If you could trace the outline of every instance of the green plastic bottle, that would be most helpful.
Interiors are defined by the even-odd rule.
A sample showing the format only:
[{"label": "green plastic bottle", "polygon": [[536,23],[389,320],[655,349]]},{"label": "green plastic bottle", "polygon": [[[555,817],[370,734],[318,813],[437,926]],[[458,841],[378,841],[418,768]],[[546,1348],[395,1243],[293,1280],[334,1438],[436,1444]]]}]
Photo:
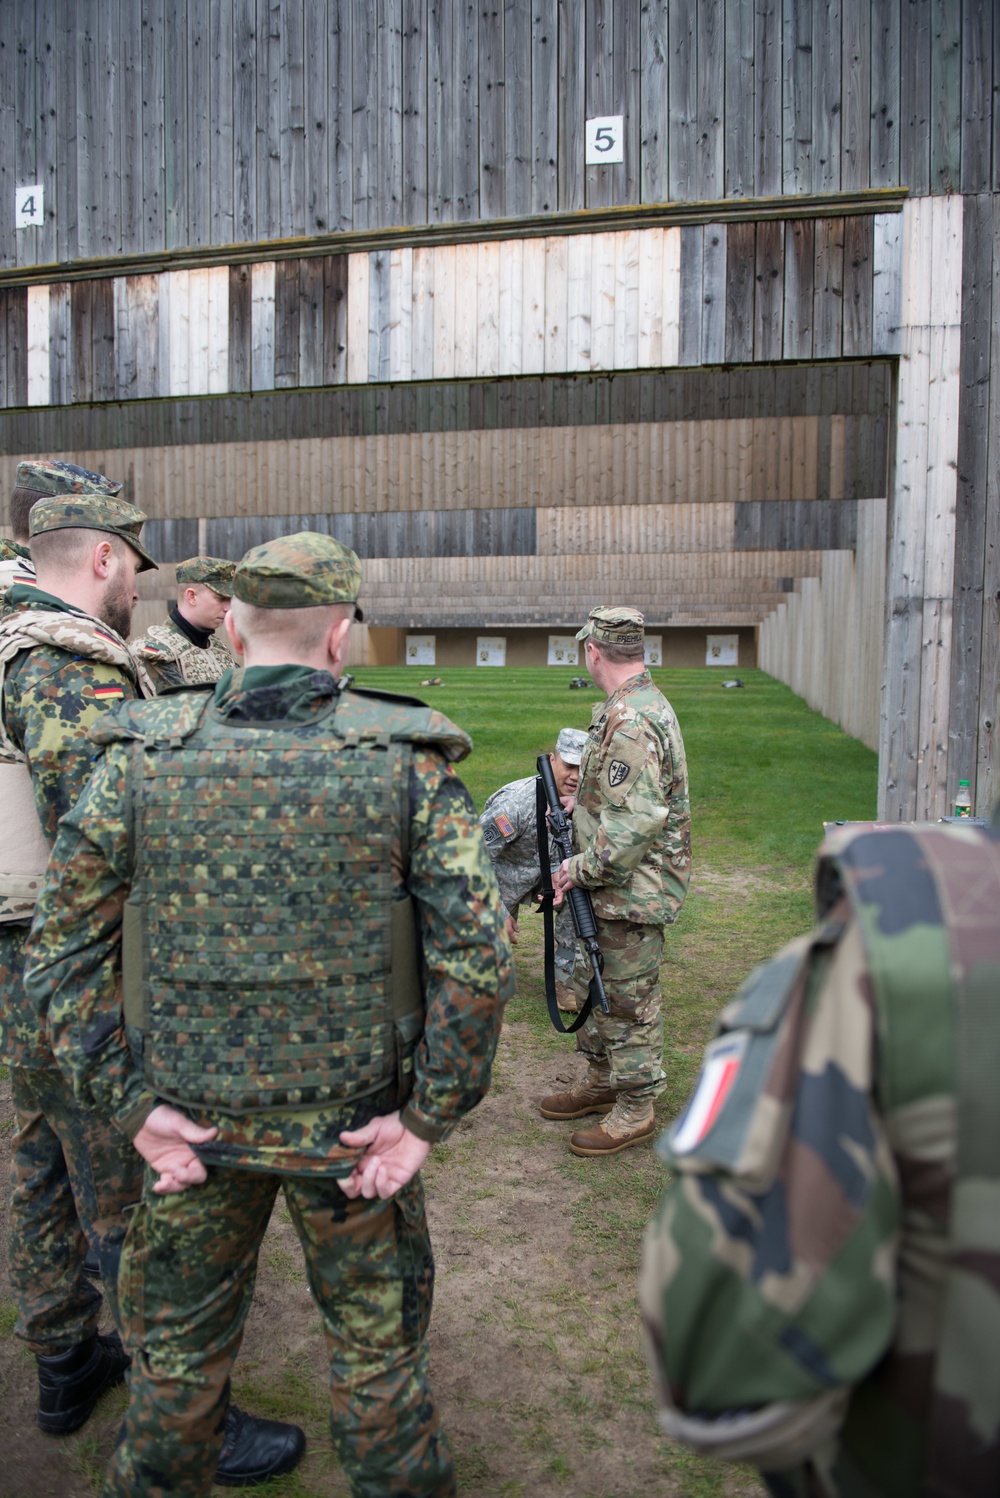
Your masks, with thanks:
[{"label": "green plastic bottle", "polygon": [[972,804],[969,786],[970,782],[964,779],[959,781],[958,791],[955,800],[954,816],[960,818],[969,818],[972,814]]}]

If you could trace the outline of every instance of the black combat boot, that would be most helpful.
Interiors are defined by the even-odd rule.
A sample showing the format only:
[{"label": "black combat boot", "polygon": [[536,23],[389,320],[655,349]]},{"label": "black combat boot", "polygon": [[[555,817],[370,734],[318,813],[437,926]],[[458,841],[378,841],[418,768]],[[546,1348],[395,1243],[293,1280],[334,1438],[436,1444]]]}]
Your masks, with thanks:
[{"label": "black combat boot", "polygon": [[255,1417],[230,1404],[225,1423],[223,1444],[214,1480],[219,1485],[236,1487],[257,1485],[273,1477],[292,1471],[303,1457],[306,1446],[305,1434],[298,1426]]},{"label": "black combat boot", "polygon": [[123,1382],[131,1358],[124,1351],[117,1331],[107,1335],[95,1335],[85,1342],[59,1355],[37,1357],[39,1388],[39,1406],[36,1419],[42,1432],[60,1435],[76,1431],[88,1420],[102,1392]]}]

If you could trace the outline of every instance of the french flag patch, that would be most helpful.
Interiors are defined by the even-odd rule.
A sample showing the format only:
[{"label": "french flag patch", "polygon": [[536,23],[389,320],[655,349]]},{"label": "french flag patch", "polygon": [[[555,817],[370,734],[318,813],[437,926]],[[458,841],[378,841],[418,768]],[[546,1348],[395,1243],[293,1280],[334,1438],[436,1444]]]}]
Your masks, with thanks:
[{"label": "french flag patch", "polygon": [[749,1039],[747,1031],[739,1031],[721,1037],[711,1043],[706,1050],[700,1075],[694,1092],[685,1110],[670,1133],[668,1148],[677,1155],[689,1154],[703,1142],[716,1122],[737,1079]]}]

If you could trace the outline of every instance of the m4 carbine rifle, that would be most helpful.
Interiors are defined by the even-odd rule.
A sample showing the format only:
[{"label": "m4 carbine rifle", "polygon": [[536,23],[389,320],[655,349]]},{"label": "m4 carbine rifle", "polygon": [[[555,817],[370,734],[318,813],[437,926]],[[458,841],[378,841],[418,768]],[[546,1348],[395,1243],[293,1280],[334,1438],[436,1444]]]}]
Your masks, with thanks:
[{"label": "m4 carbine rifle", "polygon": [[588,999],[573,1024],[567,1026],[562,1023],[556,998],[554,976],[553,890],[548,847],[548,828],[562,861],[572,856],[571,821],[561,803],[548,755],[540,755],[537,760],[538,775],[536,797],[537,840],[540,864],[545,945],[545,988],[550,1017],[555,1028],[563,1033],[573,1033],[585,1022],[596,1002],[606,1015],[611,1010],[602,979],[603,957],[597,939],[596,921],[589,892],[573,885],[566,893],[575,932],[587,951],[592,973]]}]

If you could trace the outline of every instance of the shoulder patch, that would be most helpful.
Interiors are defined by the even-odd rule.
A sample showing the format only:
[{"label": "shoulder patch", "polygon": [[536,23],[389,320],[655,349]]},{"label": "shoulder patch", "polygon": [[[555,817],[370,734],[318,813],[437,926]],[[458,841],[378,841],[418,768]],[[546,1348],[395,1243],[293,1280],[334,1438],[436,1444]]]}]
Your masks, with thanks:
[{"label": "shoulder patch", "polygon": [[686,1155],[698,1147],[712,1129],[737,1079],[749,1039],[748,1031],[739,1031],[720,1037],[707,1047],[695,1090],[684,1112],[670,1132],[669,1147],[677,1155]]},{"label": "shoulder patch", "polygon": [[514,836],[514,829],[509,819],[504,813],[500,813],[494,820],[494,824],[504,838],[508,838]]},{"label": "shoulder patch", "polygon": [[92,687],[93,697],[104,700],[120,700],[124,698],[124,690],[122,686],[114,684],[107,684]]}]

